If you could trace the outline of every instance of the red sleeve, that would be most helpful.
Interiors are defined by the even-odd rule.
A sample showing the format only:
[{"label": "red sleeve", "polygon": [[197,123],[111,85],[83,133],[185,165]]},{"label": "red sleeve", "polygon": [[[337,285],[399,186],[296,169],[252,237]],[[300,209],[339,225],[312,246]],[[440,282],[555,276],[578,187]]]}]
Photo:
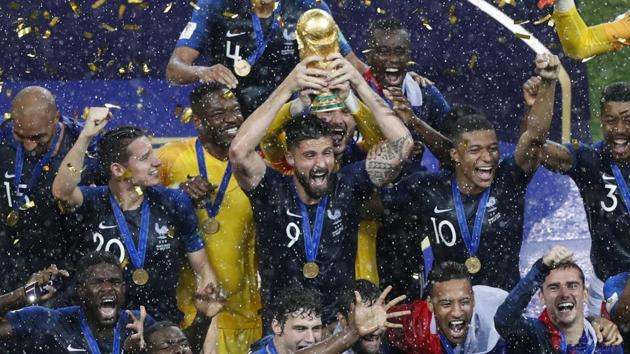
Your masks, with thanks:
[{"label": "red sleeve", "polygon": [[388,329],[387,334],[388,340],[392,345],[406,353],[413,354],[442,354],[443,350],[438,335],[431,334],[430,327],[432,315],[425,300],[418,300],[409,304],[396,306],[390,309],[390,312],[410,310],[411,314],[404,317],[390,320],[391,322],[404,325],[402,329]]}]

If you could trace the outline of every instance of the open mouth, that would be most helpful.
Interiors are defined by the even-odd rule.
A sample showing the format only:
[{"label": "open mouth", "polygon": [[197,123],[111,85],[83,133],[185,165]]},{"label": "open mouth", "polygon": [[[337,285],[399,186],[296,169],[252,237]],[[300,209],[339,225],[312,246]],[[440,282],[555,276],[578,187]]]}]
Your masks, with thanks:
[{"label": "open mouth", "polygon": [[102,297],[98,307],[98,310],[103,320],[113,320],[116,315],[117,309],[116,296],[105,296]]},{"label": "open mouth", "polygon": [[333,142],[335,146],[339,146],[344,138],[346,134],[346,130],[341,127],[336,127],[332,129],[332,134]]},{"label": "open mouth", "polygon": [[556,309],[561,313],[568,313],[572,311],[574,309],[575,305],[575,304],[571,302],[566,301],[564,302],[560,302],[560,303],[556,305]]},{"label": "open mouth", "polygon": [[362,337],[361,340],[364,343],[373,345],[375,344],[379,344],[380,342],[381,336],[376,334],[371,334]]},{"label": "open mouth", "polygon": [[385,69],[385,84],[388,86],[399,86],[402,82],[402,77],[403,71],[398,68],[388,67],[386,68]]},{"label": "open mouth", "polygon": [[328,173],[328,171],[324,170],[318,170],[310,173],[310,178],[313,184],[318,185],[326,185],[327,181]]},{"label": "open mouth", "polygon": [[628,139],[622,138],[614,138],[612,144],[612,149],[613,153],[617,155],[621,155],[625,154],[628,148]]},{"label": "open mouth", "polygon": [[451,336],[451,337],[456,338],[460,338],[464,336],[465,334],[466,324],[464,320],[451,320],[453,321],[449,321],[448,326]]},{"label": "open mouth", "polygon": [[491,181],[493,177],[494,173],[494,167],[490,166],[480,166],[475,168],[475,173],[481,180],[486,181]]}]

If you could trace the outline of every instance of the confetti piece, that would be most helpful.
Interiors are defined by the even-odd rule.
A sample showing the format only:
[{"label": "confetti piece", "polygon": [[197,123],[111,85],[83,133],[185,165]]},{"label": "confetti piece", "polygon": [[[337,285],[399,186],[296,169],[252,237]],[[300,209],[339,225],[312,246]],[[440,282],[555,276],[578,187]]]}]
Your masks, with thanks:
[{"label": "confetti piece", "polygon": [[14,1],[9,4],[10,9],[15,10],[19,10],[21,7],[22,6],[18,3]]},{"label": "confetti piece", "polygon": [[49,25],[50,27],[54,27],[56,25],[60,22],[60,17],[56,16],[54,17],[50,20]]},{"label": "confetti piece", "polygon": [[149,64],[143,63],[142,69],[145,74],[151,73],[150,72],[151,70],[148,65]]},{"label": "confetti piece", "polygon": [[227,11],[225,11],[224,13],[223,11],[223,16],[231,19],[235,19],[238,18],[239,15],[238,14]]},{"label": "confetti piece", "polygon": [[22,208],[27,209],[29,209],[35,207],[35,205],[34,201],[30,200],[32,201],[29,201],[22,206]]},{"label": "confetti piece", "polygon": [[163,11],[163,13],[167,13],[171,10],[173,3],[174,2],[169,2],[171,3],[168,3]]},{"label": "confetti piece", "polygon": [[102,6],[107,0],[96,0],[91,6],[92,9],[96,9]]},{"label": "confetti piece", "polygon": [[533,22],[535,25],[539,25],[544,23],[548,21],[552,18],[552,15],[550,14],[547,15]]},{"label": "confetti piece", "polygon": [[11,113],[9,112],[5,112],[3,116],[4,119],[11,119]]},{"label": "confetti piece", "polygon": [[42,38],[47,39],[49,39],[50,38],[52,34],[51,30],[47,29],[42,36]]},{"label": "confetti piece", "polygon": [[142,87],[138,87],[136,90],[137,95],[143,95],[145,91],[146,90]]},{"label": "confetti piece", "polygon": [[47,165],[46,165],[44,166],[43,167],[43,171],[48,172],[50,169],[51,168]]},{"label": "confetti piece", "polygon": [[470,59],[469,64],[468,62],[468,67],[472,70],[474,70],[477,65],[478,61],[478,56],[475,54],[473,54]]},{"label": "confetti piece", "polygon": [[30,21],[31,19],[31,22],[35,21],[39,17],[39,13],[40,14],[38,10],[34,10],[34,12],[33,10],[29,16]]},{"label": "confetti piece", "polygon": [[422,25],[427,29],[430,30],[432,30],[432,28],[427,19],[423,19]]},{"label": "confetti piece", "polygon": [[81,14],[81,10],[79,6],[73,1],[69,1],[71,2],[69,3],[72,10],[76,15],[80,15]]},{"label": "confetti piece", "polygon": [[385,10],[380,8],[379,6],[377,9],[377,13],[380,14],[385,14]]},{"label": "confetti piece", "polygon": [[123,24],[123,29],[126,30],[136,31],[141,29],[142,27],[141,25],[133,24],[125,24],[124,26]]},{"label": "confetti piece", "polygon": [[555,22],[553,18],[549,20],[547,24],[548,26],[553,27],[555,24]]},{"label": "confetti piece", "polygon": [[458,21],[458,19],[456,15],[455,14],[456,7],[454,4],[449,7],[449,13],[448,11],[449,19],[449,23],[452,25],[456,24]]},{"label": "confetti piece", "polygon": [[46,9],[43,13],[43,18],[48,20],[50,17],[50,12],[47,10]]},{"label": "confetti piece", "polygon": [[142,188],[140,186],[136,186],[135,189],[135,191],[138,196],[142,196],[144,194]]},{"label": "confetti piece", "polygon": [[366,54],[370,52],[374,50],[371,48],[369,48],[364,50],[361,52],[364,54]]},{"label": "confetti piece", "polygon": [[89,113],[89,107],[84,107],[82,115],[82,117],[85,121],[88,117]]},{"label": "confetti piece", "polygon": [[119,75],[125,75],[127,72],[125,68],[123,67],[119,68],[118,71]]},{"label": "confetti piece", "polygon": [[84,32],[83,35],[86,39],[92,39],[93,37],[93,33],[91,32]]},{"label": "confetti piece", "polygon": [[278,23],[280,28],[284,28],[285,24],[284,20],[283,20],[282,16],[278,16]]},{"label": "confetti piece", "polygon": [[126,10],[126,6],[125,4],[121,4],[118,9],[118,19],[121,20],[124,16]]},{"label": "confetti piece", "polygon": [[97,71],[97,65],[94,63],[89,63],[87,64],[90,71],[95,72]]},{"label": "confetti piece", "polygon": [[182,123],[187,123],[191,120],[192,116],[192,110],[190,107],[186,107],[184,110],[180,119]]},{"label": "confetti piece", "polygon": [[27,56],[27,57],[34,58],[35,58],[36,55],[32,53],[28,53]]},{"label": "confetti piece", "polygon": [[106,23],[101,23],[99,27],[106,30],[110,32],[116,31],[117,29]]},{"label": "confetti piece", "polygon": [[522,25],[527,24],[531,22],[530,20],[514,20],[514,24],[517,25]]},{"label": "confetti piece", "polygon": [[16,245],[20,240],[21,239],[16,239],[13,241],[13,245]]},{"label": "confetti piece", "polygon": [[189,1],[189,5],[191,6],[196,10],[200,10],[200,7],[195,3],[191,1],[190,3]]},{"label": "confetti piece", "polygon": [[229,99],[233,97],[234,95],[232,91],[230,90],[226,90],[223,94],[223,98],[225,99]]},{"label": "confetti piece", "polygon": [[109,109],[116,109],[120,110],[122,108],[118,105],[117,105],[109,103],[105,103],[104,106],[105,107]]},{"label": "confetti piece", "polygon": [[515,36],[522,39],[526,40],[531,38],[531,36],[527,34],[517,33],[515,33]]},{"label": "confetti piece", "polygon": [[128,3],[131,4],[140,4],[144,2],[144,0],[128,0]]},{"label": "confetti piece", "polygon": [[0,93],[1,93],[3,88],[4,82],[0,82]]},{"label": "confetti piece", "polygon": [[590,56],[592,57],[588,57],[581,60],[583,61],[580,62],[585,63],[589,61],[594,58],[596,57],[594,56]]},{"label": "confetti piece", "polygon": [[372,2],[371,0],[365,0],[364,3],[365,6],[367,7],[371,6]]},{"label": "confetti piece", "polygon": [[32,29],[30,26],[29,27],[25,27],[17,31],[18,38],[22,38],[22,37],[31,33]]}]

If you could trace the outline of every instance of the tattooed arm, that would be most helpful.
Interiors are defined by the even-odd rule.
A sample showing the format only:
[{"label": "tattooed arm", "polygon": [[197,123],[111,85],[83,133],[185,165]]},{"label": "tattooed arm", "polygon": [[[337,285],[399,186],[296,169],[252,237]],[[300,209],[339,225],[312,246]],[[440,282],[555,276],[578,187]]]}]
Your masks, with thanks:
[{"label": "tattooed arm", "polygon": [[368,153],[366,161],[366,169],[372,183],[377,187],[381,187],[390,183],[397,178],[401,170],[402,162],[406,159],[413,144],[413,140],[411,134],[407,132],[407,135],[401,137],[394,141],[386,141],[372,148]]}]

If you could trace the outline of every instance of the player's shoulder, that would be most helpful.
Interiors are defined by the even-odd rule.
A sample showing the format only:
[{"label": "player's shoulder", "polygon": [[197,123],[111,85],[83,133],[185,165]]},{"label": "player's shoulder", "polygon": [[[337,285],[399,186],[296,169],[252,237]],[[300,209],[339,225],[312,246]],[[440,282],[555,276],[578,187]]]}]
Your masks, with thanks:
[{"label": "player's shoulder", "polygon": [[158,185],[147,188],[147,192],[152,203],[152,204],[159,205],[163,209],[171,211],[181,210],[183,208],[192,208],[192,203],[187,194],[178,188],[168,188],[164,186]]},{"label": "player's shoulder", "polygon": [[198,8],[202,10],[214,10],[221,9],[225,8],[228,4],[228,0],[200,0],[196,2],[197,7],[195,8]]},{"label": "player's shoulder", "polygon": [[190,138],[169,142],[163,145],[159,148],[157,152],[161,160],[162,159],[173,159],[175,160],[184,156],[190,153],[195,153],[195,146],[196,138]]},{"label": "player's shoulder", "polygon": [[607,300],[615,294],[619,294],[617,295],[620,296],[624,289],[629,277],[630,277],[630,272],[623,272],[610,277],[605,281],[603,290],[604,292],[604,296]]}]

